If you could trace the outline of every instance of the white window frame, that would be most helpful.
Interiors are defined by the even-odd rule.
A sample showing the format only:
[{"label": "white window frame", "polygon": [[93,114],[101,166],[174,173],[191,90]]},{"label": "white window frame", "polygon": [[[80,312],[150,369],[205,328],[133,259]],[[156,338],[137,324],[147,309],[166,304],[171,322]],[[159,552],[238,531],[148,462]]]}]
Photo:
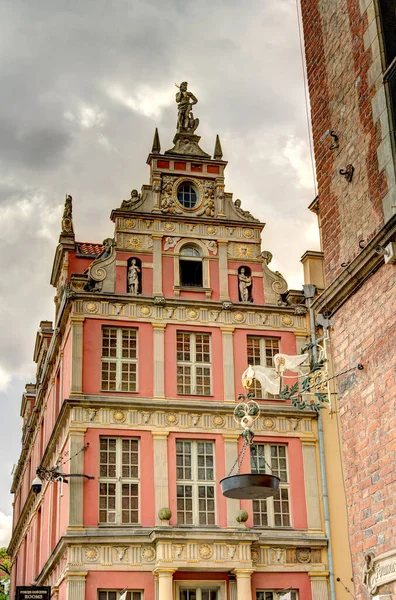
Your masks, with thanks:
[{"label": "white window frame", "polygon": [[[140,524],[141,509],[140,462],[141,451],[140,446],[140,439],[132,437],[100,436],[99,441],[99,474],[98,481],[99,485],[98,492],[99,503],[98,510],[98,522],[100,526],[135,526]],[[136,523],[122,523],[122,484],[137,484],[138,488],[138,518]],[[108,477],[100,476],[100,443],[101,439],[116,440],[116,477]],[[115,522],[105,521],[100,521],[100,483],[111,484],[115,484],[116,488],[116,496]],[[122,477],[122,443],[124,440],[133,441],[137,441],[138,445],[138,477]],[[116,591],[114,590],[106,590],[109,591]]]},{"label": "white window frame", "polygon": [[[212,375],[212,352],[211,348],[212,344],[212,340],[211,333],[205,332],[193,332],[181,330],[177,330],[176,335],[176,390],[178,395],[189,395],[208,396],[212,395],[212,388],[213,384]],[[209,362],[196,362],[196,335],[207,335],[209,339]],[[177,338],[178,334],[187,335],[190,337],[190,361],[186,361],[178,360],[177,353]],[[179,392],[177,380],[178,376],[177,370],[179,366],[190,366],[190,374],[191,382],[190,391]],[[209,368],[210,386],[209,394],[197,392],[197,367]]]},{"label": "white window frame", "polygon": [[[260,504],[265,503],[267,508],[266,509],[268,525],[254,525],[254,527],[261,528],[293,528],[292,511],[292,507],[290,491],[290,475],[288,450],[288,445],[286,444],[256,442],[255,445],[264,448],[264,454],[265,464],[262,469],[258,463],[258,468],[256,471],[254,461],[251,457],[251,471],[253,472],[271,474],[277,475],[276,470],[271,471],[267,464],[271,465],[271,446],[281,447],[279,446],[285,447],[286,453],[287,482],[280,482],[279,486],[279,490],[286,489],[288,490],[288,502],[289,512],[288,510],[290,525],[275,525],[274,501],[274,497],[272,496],[263,500],[259,500]],[[253,499],[252,504],[252,514],[254,520],[253,502],[255,502]]]},{"label": "white window frame", "polygon": [[200,595],[200,590],[209,589],[216,589],[217,593],[217,600],[226,600],[226,583],[223,581],[218,581],[216,580],[207,582],[198,580],[198,581],[193,580],[191,581],[176,581],[176,599],[180,600],[181,596],[181,590],[186,589],[195,589],[199,592],[199,596],[197,593],[197,600],[201,600]]},{"label": "white window frame", "polygon": [[272,600],[289,600],[289,596],[287,596],[287,594],[291,593],[291,600],[298,600],[298,592],[295,590],[288,590],[281,594],[280,594],[278,590],[259,589],[261,590],[256,590],[256,600],[257,600],[258,594],[259,593],[272,593]]},{"label": "white window frame", "polygon": [[[138,380],[138,374],[139,370],[138,365],[139,348],[138,343],[138,328],[116,327],[103,325],[102,330],[101,364],[101,390],[107,392],[111,392],[134,393],[138,392],[139,381]],[[136,358],[126,358],[122,357],[122,331],[127,331],[129,332],[134,331],[136,336]],[[103,356],[103,333],[104,329],[116,330],[117,334],[116,345],[116,357],[107,357]],[[131,364],[136,364],[136,385],[134,390],[122,390],[122,365],[126,363]],[[112,363],[116,364],[116,390],[103,390],[103,380],[102,376],[103,372],[103,363]]]},{"label": "white window frame", "polygon": [[[248,352],[248,347],[249,339],[259,340],[260,361],[259,365],[269,367],[274,367],[272,360],[270,364],[267,362],[266,351],[266,340],[273,340],[278,342],[278,348],[275,354],[280,352],[281,338],[274,336],[270,336],[248,335],[246,339],[246,352]],[[256,399],[271,398],[279,398],[279,396],[275,396],[268,393],[264,396],[261,390],[260,396],[256,396],[256,380],[253,380],[253,386],[252,391],[254,391]],[[275,356],[273,352],[272,357]],[[249,363],[249,356],[248,361]]]},{"label": "white window frame", "polygon": [[[177,492],[177,485],[192,486],[192,524],[182,523],[178,523],[179,526],[190,526],[212,527],[216,526],[217,518],[216,488],[215,455],[215,442],[211,440],[201,439],[196,440],[184,439],[176,439],[176,442],[187,442],[191,443],[191,479],[177,479],[177,464],[176,467],[176,504],[178,499]],[[199,486],[213,487],[214,493],[213,497],[214,505],[214,516],[215,524],[199,524]],[[213,453],[213,479],[209,480],[198,479],[198,443],[209,443],[212,445]],[[178,511],[177,506],[176,507],[176,520]]]},{"label": "white window frame", "polygon": [[[107,599],[105,600],[108,600],[108,593],[115,593],[116,595],[116,600],[119,600],[121,596],[121,591],[123,590],[107,589],[98,589],[97,592],[97,600],[99,600],[99,592],[106,593],[107,597]],[[139,593],[140,595],[140,599],[138,600],[143,600],[144,596],[143,594],[143,590],[134,590],[128,589],[127,592],[129,596],[127,594],[127,599],[134,600],[132,593],[133,594]]]}]

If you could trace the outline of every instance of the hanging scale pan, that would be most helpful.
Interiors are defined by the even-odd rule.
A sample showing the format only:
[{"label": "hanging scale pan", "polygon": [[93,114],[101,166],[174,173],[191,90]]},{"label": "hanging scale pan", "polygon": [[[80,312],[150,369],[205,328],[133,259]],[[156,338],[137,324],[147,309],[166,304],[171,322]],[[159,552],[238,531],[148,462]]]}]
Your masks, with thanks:
[{"label": "hanging scale pan", "polygon": [[223,495],[229,498],[238,499],[264,499],[273,495],[279,488],[280,479],[274,475],[266,474],[260,474],[248,473],[246,474],[239,474],[228,476],[220,480],[220,483]]}]

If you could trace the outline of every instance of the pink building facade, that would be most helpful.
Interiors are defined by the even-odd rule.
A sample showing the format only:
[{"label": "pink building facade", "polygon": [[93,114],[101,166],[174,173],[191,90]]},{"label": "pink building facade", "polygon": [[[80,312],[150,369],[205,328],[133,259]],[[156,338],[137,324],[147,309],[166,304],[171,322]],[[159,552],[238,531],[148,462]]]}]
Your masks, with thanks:
[{"label": "pink building facade", "polygon": [[[268,268],[272,254],[261,249],[263,227],[225,188],[224,172],[227,165],[217,138],[213,159],[200,149],[198,136],[187,128],[177,133],[172,150],[162,153],[157,132],[149,158],[149,182],[111,213],[115,237],[97,245],[75,241],[71,197],[67,198],[51,281],[56,290],[56,322],[42,321],[33,354],[37,367],[37,382],[28,386],[22,400],[23,444],[11,491],[15,494],[13,534],[9,549],[12,555],[12,597],[17,585],[51,585],[53,598],[61,600],[117,600],[125,587],[131,600],[277,600],[281,589],[290,588],[292,600],[328,599],[327,542],[324,530],[315,413],[296,410],[287,400],[263,397],[258,384],[255,389],[262,410],[255,429],[255,440],[262,456],[281,479],[281,490],[272,498],[255,502],[225,499],[217,482],[229,473],[241,448],[240,431],[233,417],[238,394],[242,393],[241,375],[249,363],[271,365],[274,353],[296,354],[308,337],[303,293],[288,290],[284,277]],[[86,474],[95,479],[71,478],[67,483],[44,481],[40,494],[34,494],[30,486],[39,465],[48,470],[56,464],[65,473]],[[248,472],[251,468],[248,455],[241,469]]]}]

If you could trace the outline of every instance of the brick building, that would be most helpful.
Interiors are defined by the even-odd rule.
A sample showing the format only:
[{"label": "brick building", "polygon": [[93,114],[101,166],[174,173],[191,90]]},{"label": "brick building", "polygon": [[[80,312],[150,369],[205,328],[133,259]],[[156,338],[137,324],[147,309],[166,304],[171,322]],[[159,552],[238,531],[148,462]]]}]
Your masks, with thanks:
[{"label": "brick building", "polygon": [[[269,268],[271,253],[261,250],[263,225],[225,190],[224,172],[227,165],[217,138],[213,158],[200,149],[194,116],[180,102],[177,134],[172,149],[162,154],[157,131],[148,161],[150,181],[111,213],[116,233],[102,244],[76,242],[74,231],[71,196],[66,199],[59,244],[56,251],[51,281],[56,290],[56,322],[41,321],[34,352],[37,369],[37,383],[27,386],[20,408],[24,423],[21,455],[13,478],[14,522],[10,551],[12,556],[12,596],[16,585],[51,585],[54,600],[117,600],[123,588],[128,588],[128,600],[276,600],[281,589],[289,588],[291,600],[328,599],[327,540],[324,531],[316,413],[299,411],[283,399],[263,397],[259,386],[255,388],[262,410],[255,437],[262,459],[257,468],[267,470],[264,458],[281,477],[281,491],[271,499],[256,501],[225,499],[218,484],[234,464],[242,444],[233,414],[238,393],[242,392],[241,375],[248,363],[270,365],[276,351],[295,355],[308,337],[303,294],[289,290],[283,277]],[[52,466],[65,473],[87,475],[95,479],[69,478],[68,484],[45,479]],[[35,495],[30,486],[39,465],[43,488]],[[248,522],[235,520],[242,508],[248,512]],[[250,471],[249,456],[242,467]]]},{"label": "brick building", "polygon": [[322,243],[326,287],[315,303],[316,312],[331,316],[332,326],[330,330],[334,367],[336,374],[361,362],[365,371],[353,371],[338,380],[338,407],[341,424],[350,538],[356,599],[378,594],[385,598],[396,590],[396,477],[394,467],[396,440],[396,315],[395,304],[396,196],[395,173],[396,73],[396,3],[392,0],[301,0],[318,190],[318,196],[310,207],[318,214]]}]

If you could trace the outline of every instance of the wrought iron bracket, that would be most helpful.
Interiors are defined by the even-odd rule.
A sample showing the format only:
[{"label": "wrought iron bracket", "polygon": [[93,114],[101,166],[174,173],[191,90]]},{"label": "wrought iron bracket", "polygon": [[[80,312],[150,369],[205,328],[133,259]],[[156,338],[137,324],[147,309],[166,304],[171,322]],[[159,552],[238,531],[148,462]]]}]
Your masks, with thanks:
[{"label": "wrought iron bracket", "polygon": [[338,148],[339,146],[339,138],[335,131],[333,129],[330,133],[330,136],[333,137],[333,143],[329,146],[329,150],[334,150]]},{"label": "wrought iron bracket", "polygon": [[345,177],[348,182],[349,183],[353,182],[352,181],[354,170],[355,170],[352,164],[348,164],[345,169],[346,170],[343,169],[339,170],[339,173],[343,176]]}]

